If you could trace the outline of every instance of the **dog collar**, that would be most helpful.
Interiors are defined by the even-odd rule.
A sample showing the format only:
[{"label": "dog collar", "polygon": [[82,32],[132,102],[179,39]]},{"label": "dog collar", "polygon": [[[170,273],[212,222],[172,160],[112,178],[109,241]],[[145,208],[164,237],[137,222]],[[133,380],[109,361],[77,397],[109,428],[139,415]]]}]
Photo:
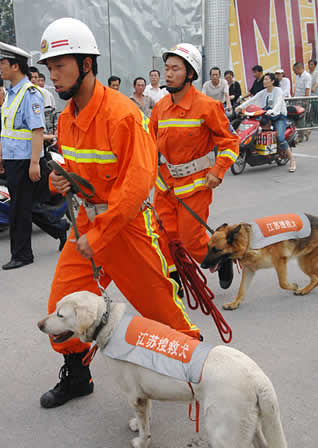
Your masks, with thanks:
[{"label": "dog collar", "polygon": [[104,293],[104,298],[106,309],[102,316],[101,320],[99,324],[96,328],[92,338],[93,341],[96,341],[97,338],[99,333],[104,326],[108,323],[110,312],[110,305],[111,301],[109,297],[105,294]]}]

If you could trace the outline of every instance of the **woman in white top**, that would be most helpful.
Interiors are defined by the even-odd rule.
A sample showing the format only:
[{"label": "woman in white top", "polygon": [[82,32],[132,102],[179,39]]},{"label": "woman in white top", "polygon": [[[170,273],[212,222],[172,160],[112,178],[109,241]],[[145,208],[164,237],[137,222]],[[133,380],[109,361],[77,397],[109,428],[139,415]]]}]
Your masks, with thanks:
[{"label": "woman in white top", "polygon": [[253,104],[257,105],[263,109],[267,110],[266,114],[272,118],[272,124],[277,134],[277,142],[280,151],[285,152],[290,162],[289,172],[295,172],[296,168],[296,163],[291,151],[285,138],[287,110],[283,94],[281,88],[277,87],[278,81],[275,77],[274,73],[266,73],[264,77],[264,90],[260,91],[256,95],[239,106],[234,110],[237,112],[247,107],[248,105]]},{"label": "woman in white top", "polygon": [[282,89],[284,97],[290,97],[291,95],[291,85],[290,81],[284,74],[284,70],[282,69],[277,69],[275,72],[275,76],[279,83],[278,86]]}]

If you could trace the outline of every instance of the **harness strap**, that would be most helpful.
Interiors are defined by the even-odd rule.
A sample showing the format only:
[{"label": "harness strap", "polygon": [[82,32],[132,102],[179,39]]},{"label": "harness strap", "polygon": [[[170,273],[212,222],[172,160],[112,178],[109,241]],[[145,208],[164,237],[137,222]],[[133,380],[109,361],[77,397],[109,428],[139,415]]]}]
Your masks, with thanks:
[{"label": "harness strap", "polygon": [[[190,420],[191,421],[196,423],[196,431],[198,434],[199,430],[199,424],[200,408],[200,404],[198,400],[195,400],[196,412],[194,420],[192,417],[192,403],[189,404],[189,411],[188,416]],[[194,392],[190,382],[188,382],[188,384],[191,390],[193,397],[193,401],[195,398]]]},{"label": "harness strap", "polygon": [[171,194],[173,194],[178,201],[186,208],[188,212],[208,230],[211,234],[211,236],[214,232],[198,214],[192,209],[181,199],[175,194],[171,188],[167,185],[162,176],[160,172],[159,171],[158,176],[159,178],[163,184],[168,190]]}]

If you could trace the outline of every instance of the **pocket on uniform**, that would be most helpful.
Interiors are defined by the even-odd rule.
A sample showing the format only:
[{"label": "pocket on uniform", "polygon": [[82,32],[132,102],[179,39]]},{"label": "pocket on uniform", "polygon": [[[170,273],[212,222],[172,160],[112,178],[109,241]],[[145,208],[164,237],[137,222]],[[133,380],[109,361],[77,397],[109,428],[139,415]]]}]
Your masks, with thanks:
[{"label": "pocket on uniform", "polygon": [[117,178],[118,172],[118,164],[117,162],[113,163],[103,163],[97,164],[97,175],[98,181],[104,182],[113,181]]},{"label": "pocket on uniform", "polygon": [[185,136],[185,141],[184,145],[188,147],[193,147],[197,144],[197,140],[200,136],[200,129],[199,127],[195,127],[193,128],[187,128],[184,130]]}]

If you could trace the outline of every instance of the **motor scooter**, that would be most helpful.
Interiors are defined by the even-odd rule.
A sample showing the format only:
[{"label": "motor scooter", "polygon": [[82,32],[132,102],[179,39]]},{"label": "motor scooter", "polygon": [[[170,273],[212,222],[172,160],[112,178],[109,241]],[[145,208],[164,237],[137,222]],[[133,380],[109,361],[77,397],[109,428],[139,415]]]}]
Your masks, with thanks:
[{"label": "motor scooter", "polygon": [[[262,127],[262,119],[267,111],[255,105],[250,105],[237,116],[230,121],[239,138],[239,155],[237,159],[231,167],[231,171],[235,175],[241,174],[248,163],[251,167],[256,166],[275,163],[280,166],[287,165],[288,159],[283,152],[279,151],[277,144],[277,132],[273,130],[271,125]],[[295,147],[297,135],[296,122],[304,116],[304,108],[300,106],[287,107],[287,125],[285,133],[285,138],[290,148]]]},{"label": "motor scooter", "polygon": [[[48,214],[51,220],[63,218],[65,214],[70,219],[67,207],[67,202],[64,196],[60,194],[50,196],[49,200],[43,203],[39,203],[34,206],[33,213],[39,220],[43,214]],[[10,195],[7,186],[7,182],[4,175],[0,175],[0,231],[3,231],[9,228],[9,219],[10,199]],[[55,160],[59,162],[63,162],[63,158],[58,154],[51,152],[51,157]]]}]

